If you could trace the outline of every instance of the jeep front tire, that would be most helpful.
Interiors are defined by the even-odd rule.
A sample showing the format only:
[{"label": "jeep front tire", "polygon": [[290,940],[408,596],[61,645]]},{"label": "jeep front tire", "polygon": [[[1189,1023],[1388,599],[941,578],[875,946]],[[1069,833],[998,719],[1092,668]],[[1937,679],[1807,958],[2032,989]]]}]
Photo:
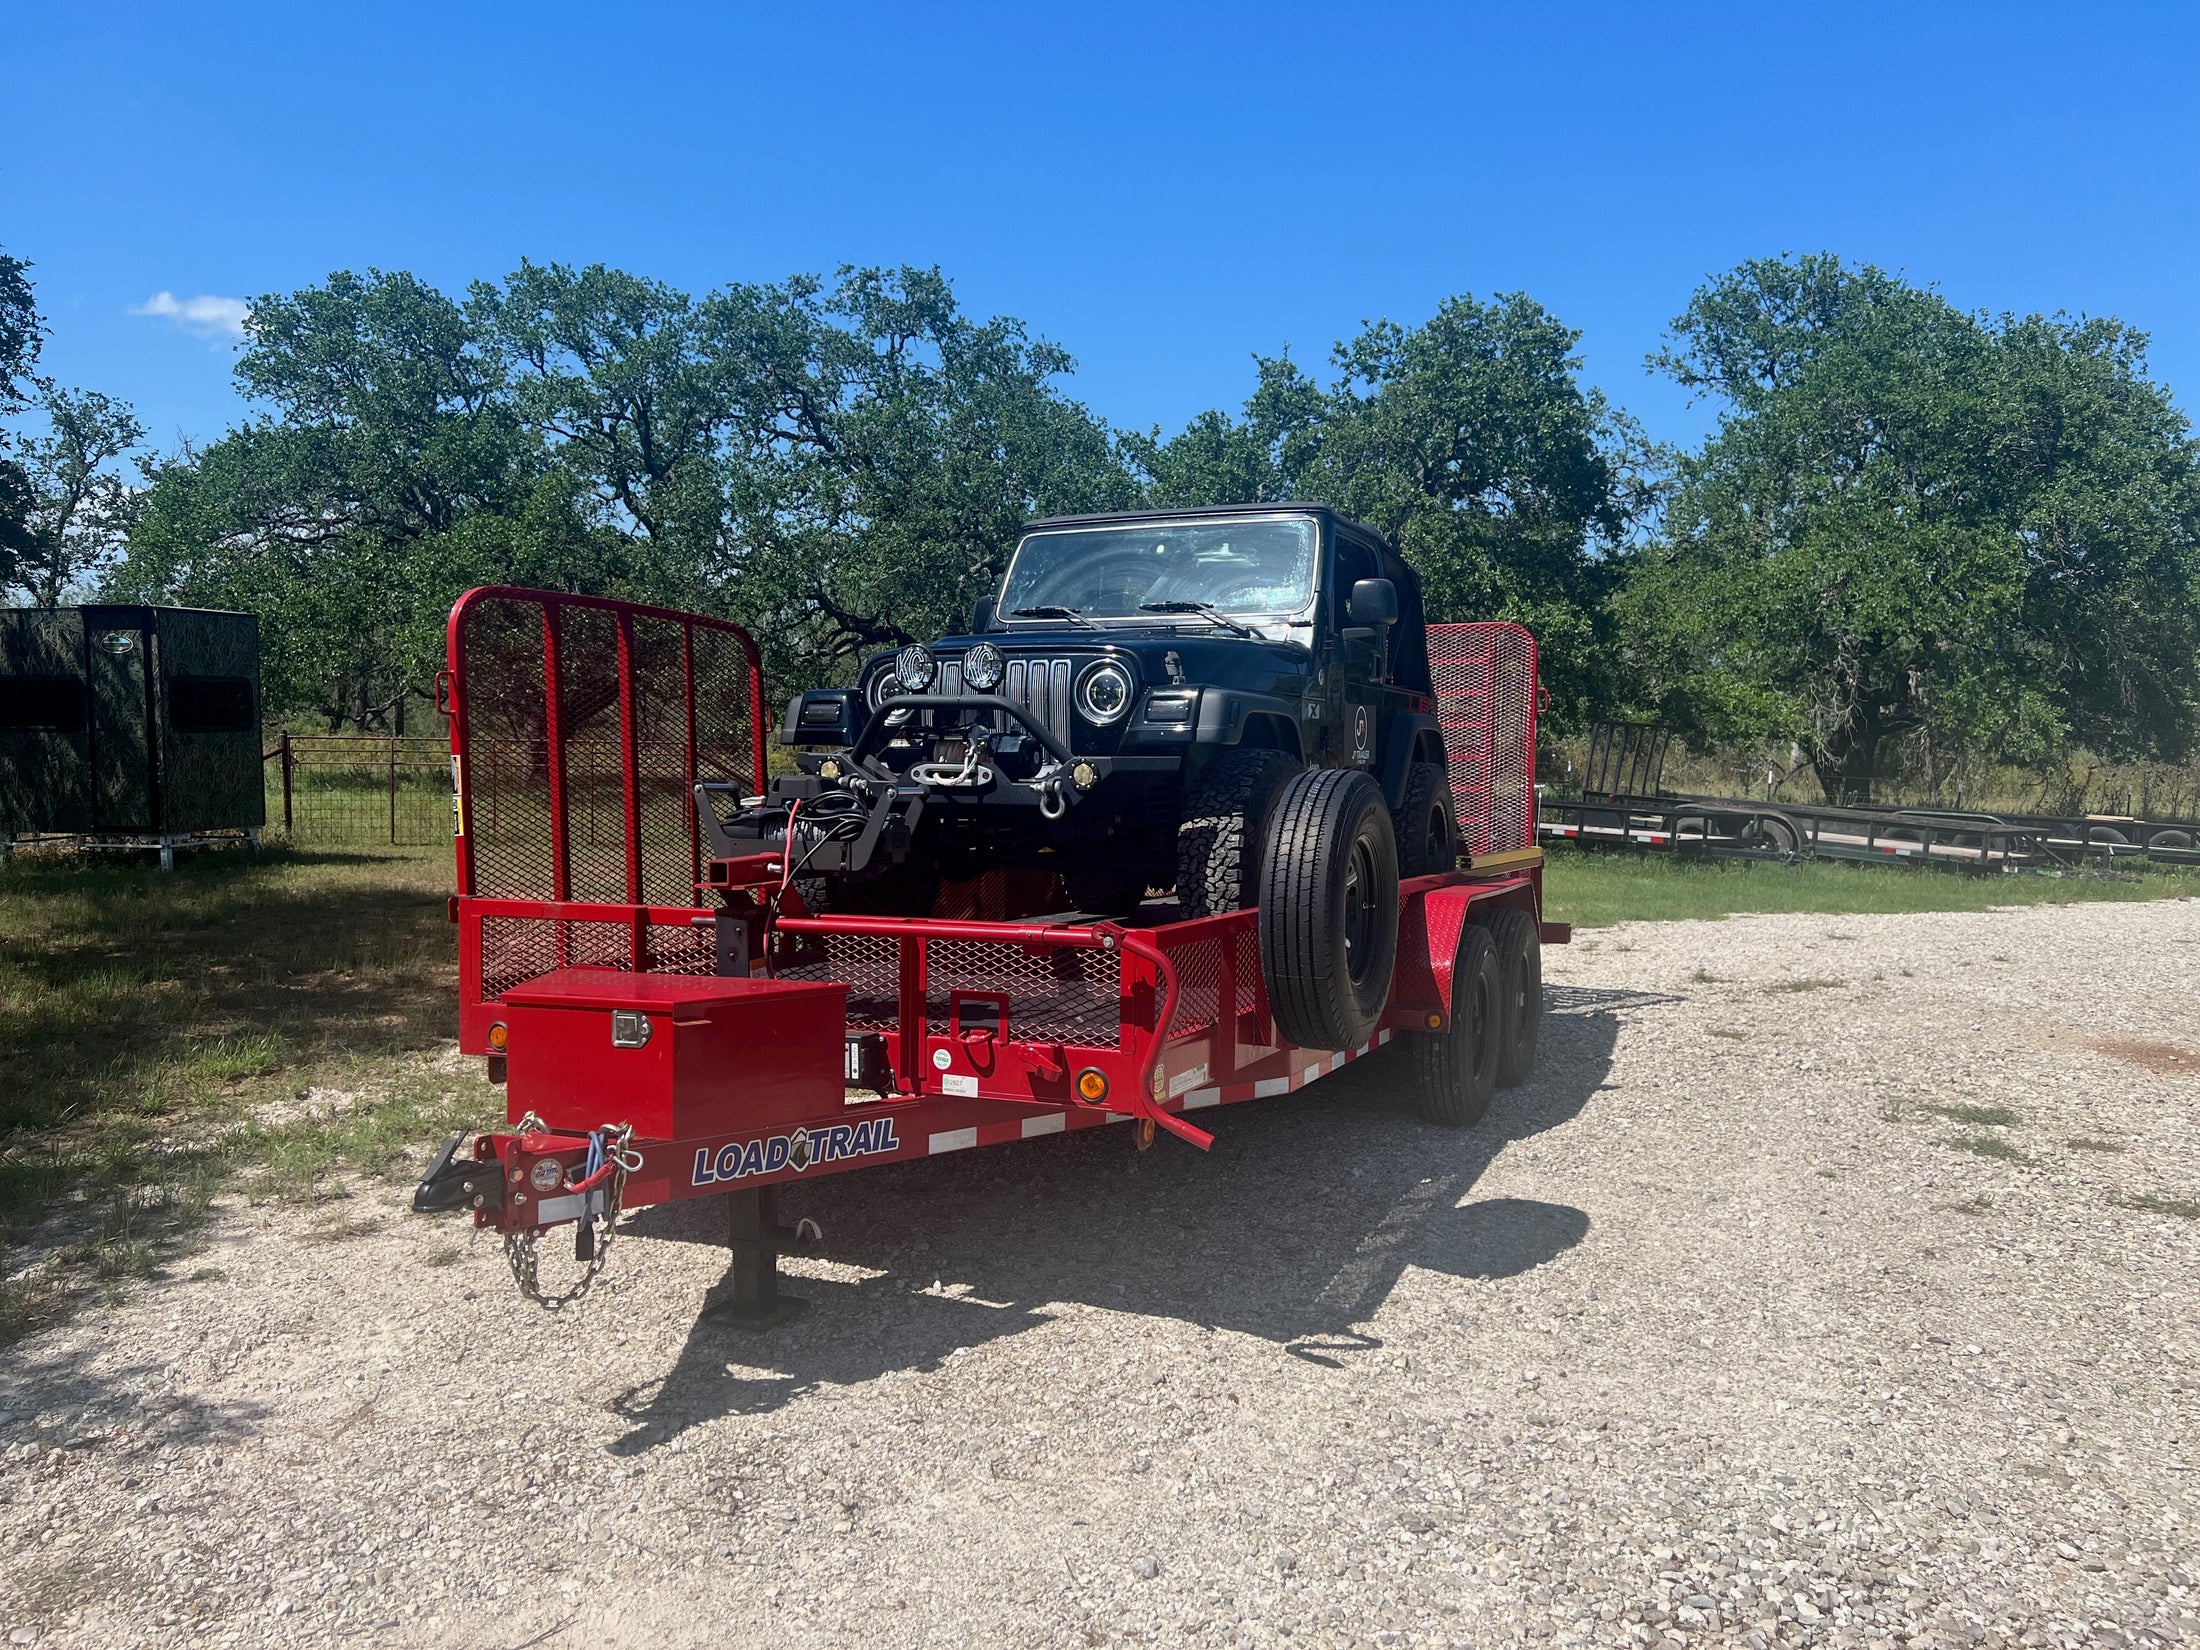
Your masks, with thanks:
[{"label": "jeep front tire", "polygon": [[1250,907],[1259,896],[1261,859],[1268,826],[1282,787],[1300,770],[1300,764],[1285,753],[1270,749],[1229,748],[1217,752],[1189,783],[1178,832],[1178,901],[1186,919]]}]

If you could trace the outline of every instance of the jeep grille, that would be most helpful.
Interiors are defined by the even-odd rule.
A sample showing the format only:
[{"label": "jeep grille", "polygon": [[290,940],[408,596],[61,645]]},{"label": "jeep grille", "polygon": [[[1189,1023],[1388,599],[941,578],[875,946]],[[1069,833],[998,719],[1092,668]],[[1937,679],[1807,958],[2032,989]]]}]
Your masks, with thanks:
[{"label": "jeep grille", "polygon": [[[1038,721],[1065,746],[1071,745],[1073,728],[1070,691],[1076,661],[1068,657],[1040,658],[1010,656],[1006,661],[1006,674],[998,695],[1033,711]],[[942,692],[948,696],[963,692],[960,660],[942,662]]]}]

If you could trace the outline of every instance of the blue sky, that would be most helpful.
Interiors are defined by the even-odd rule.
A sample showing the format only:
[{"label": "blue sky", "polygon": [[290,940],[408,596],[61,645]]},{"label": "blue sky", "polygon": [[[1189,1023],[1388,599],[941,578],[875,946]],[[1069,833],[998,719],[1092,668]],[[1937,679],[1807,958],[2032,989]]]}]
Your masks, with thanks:
[{"label": "blue sky", "polygon": [[29,258],[52,329],[47,370],[134,401],[159,444],[216,435],[243,412],[228,379],[235,302],[351,267],[407,268],[450,289],[532,259],[612,263],[693,289],[857,262],[939,263],[974,311],[1014,314],[1079,357],[1072,391],[1117,424],[1168,427],[1249,390],[1251,353],[1287,346],[1311,364],[1367,317],[1420,320],[1448,293],[1526,290],[1582,332],[1588,376],[1666,439],[1690,439],[1708,419],[1642,363],[1703,275],[1757,254],[1822,248],[1903,270],[1970,308],[2113,313],[2153,333],[2155,373],[2192,399],[2199,372],[2200,10],[2187,7],[1254,7],[480,6],[449,0],[430,7],[44,5],[13,14],[0,53],[11,119],[0,166],[0,247]]}]

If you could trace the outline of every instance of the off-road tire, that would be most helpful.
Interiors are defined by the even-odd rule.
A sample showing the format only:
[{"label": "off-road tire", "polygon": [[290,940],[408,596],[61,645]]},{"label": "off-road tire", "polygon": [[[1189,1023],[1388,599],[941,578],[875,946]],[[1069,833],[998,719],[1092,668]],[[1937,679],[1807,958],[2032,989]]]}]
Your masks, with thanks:
[{"label": "off-road tire", "polygon": [[1146,878],[1143,872],[1102,864],[1065,868],[1060,873],[1066,894],[1073,907],[1080,912],[1115,918],[1129,917],[1136,912],[1146,896]]},{"label": "off-road tire", "polygon": [[1456,862],[1457,838],[1447,766],[1439,763],[1415,762],[1409,766],[1403,797],[1392,817],[1398,845],[1399,873],[1402,879],[1450,871]]},{"label": "off-road tire", "polygon": [[1177,896],[1184,916],[1188,918],[1247,908],[1259,898],[1261,860],[1269,821],[1283,785],[1302,769],[1287,753],[1265,749],[1228,749],[1214,755],[1190,782],[1178,830]]},{"label": "off-road tire", "polygon": [[1498,1085],[1503,997],[1497,952],[1489,929],[1470,924],[1462,930],[1452,975],[1450,1028],[1446,1031],[1408,1034],[1408,1050],[1416,1071],[1414,1108],[1425,1121],[1447,1127],[1473,1128],[1484,1119]]},{"label": "off-road tire", "polygon": [[1303,772],[1285,784],[1269,825],[1261,871],[1259,937],[1264,980],[1277,1032],[1289,1042],[1312,1049],[1353,1049],[1369,1041],[1386,1006],[1396,959],[1399,921],[1395,832],[1379,786],[1362,771],[1329,769]]},{"label": "off-road tire", "polygon": [[1542,1000],[1539,926],[1532,917],[1518,909],[1499,911],[1489,925],[1498,964],[1503,1011],[1498,1031],[1499,1054],[1495,1085],[1508,1090],[1526,1080],[1533,1068],[1538,1047]]}]

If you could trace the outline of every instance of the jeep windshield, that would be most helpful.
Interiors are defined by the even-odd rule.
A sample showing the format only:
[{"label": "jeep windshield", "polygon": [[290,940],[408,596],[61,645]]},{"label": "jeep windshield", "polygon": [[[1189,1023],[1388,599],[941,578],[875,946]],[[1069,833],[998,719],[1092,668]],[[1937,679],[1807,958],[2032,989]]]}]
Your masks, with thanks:
[{"label": "jeep windshield", "polygon": [[[1137,620],[1144,623],[1199,622],[1198,606],[1245,617],[1291,618],[1303,613],[1312,603],[1318,537],[1312,518],[1271,516],[1233,520],[1158,521],[1043,530],[1026,535],[1017,547],[998,608],[1004,617],[1039,609],[1070,610],[1087,619]],[[1152,608],[1179,603],[1177,611],[1156,614]]]}]

